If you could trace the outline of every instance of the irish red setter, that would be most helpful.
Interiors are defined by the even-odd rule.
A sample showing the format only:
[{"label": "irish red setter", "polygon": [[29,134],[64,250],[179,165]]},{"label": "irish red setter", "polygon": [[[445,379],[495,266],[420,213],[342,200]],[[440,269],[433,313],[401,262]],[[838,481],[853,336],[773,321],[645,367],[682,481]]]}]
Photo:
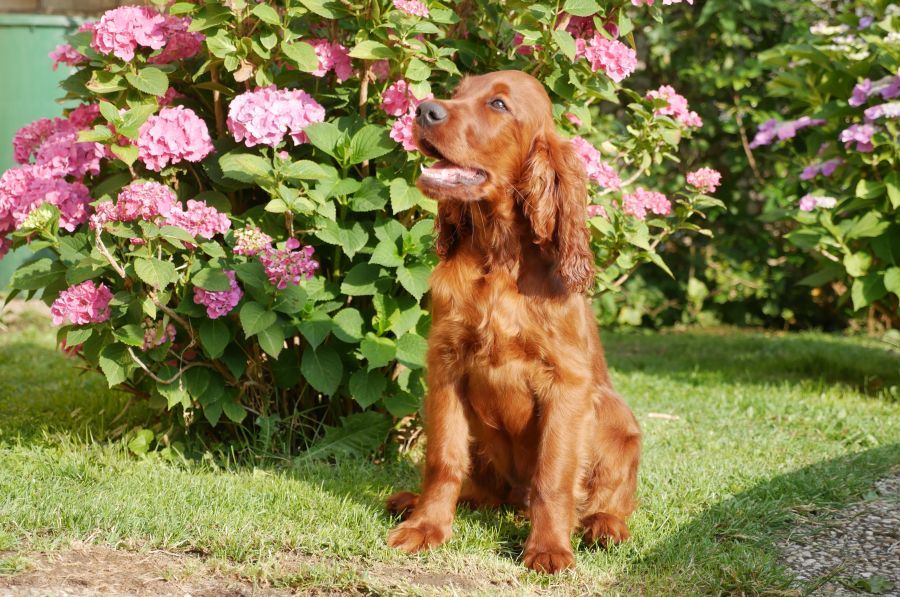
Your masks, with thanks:
[{"label": "irish red setter", "polygon": [[586,292],[594,283],[594,263],[586,221],[587,184],[583,166],[570,144],[556,133],[549,98],[539,81],[519,71],[506,71],[464,78],[451,100],[423,102],[417,109],[415,135],[420,151],[439,161],[422,171],[417,186],[438,201],[436,249],[441,260],[431,278],[432,322],[427,360],[428,395],[423,408],[427,440],[422,495],[402,491],[388,499],[388,509],[408,518],[389,533],[388,544],[411,553],[447,542],[458,500],[477,507],[511,504],[527,508],[532,528],[524,550],[525,566],[552,574],[575,565],[570,536],[577,524],[588,541],[610,544],[629,538],[626,520],[634,509],[641,434],[632,412],[612,388],[596,325]]}]

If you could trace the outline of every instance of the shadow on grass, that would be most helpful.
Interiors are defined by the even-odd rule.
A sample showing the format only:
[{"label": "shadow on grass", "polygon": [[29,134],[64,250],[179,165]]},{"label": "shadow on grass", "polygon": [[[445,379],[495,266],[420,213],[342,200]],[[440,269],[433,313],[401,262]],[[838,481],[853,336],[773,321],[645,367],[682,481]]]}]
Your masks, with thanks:
[{"label": "shadow on grass", "polygon": [[826,384],[843,384],[870,394],[899,399],[896,386],[900,385],[900,351],[867,344],[863,341],[812,333],[781,335],[770,333],[728,330],[729,334],[701,331],[658,333],[604,333],[603,338],[610,366],[615,371],[626,373],[642,373],[669,377],[681,381],[698,383],[709,380],[728,383],[770,383],[811,381]]},{"label": "shadow on grass", "polygon": [[765,593],[776,594],[775,589],[790,590],[790,582],[778,560],[777,541],[785,537],[798,516],[821,516],[848,503],[859,500],[874,483],[900,464],[900,442],[820,462],[761,482],[750,489],[721,501],[707,509],[657,545],[641,553],[633,563],[624,584],[645,587],[649,578],[682,578],[688,593],[747,595]]}]

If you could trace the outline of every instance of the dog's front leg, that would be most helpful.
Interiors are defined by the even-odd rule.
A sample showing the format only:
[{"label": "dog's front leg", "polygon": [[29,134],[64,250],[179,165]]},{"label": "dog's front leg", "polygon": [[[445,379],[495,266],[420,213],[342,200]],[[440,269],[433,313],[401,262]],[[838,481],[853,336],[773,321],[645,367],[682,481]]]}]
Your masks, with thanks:
[{"label": "dog's front leg", "polygon": [[530,488],[529,512],[532,528],[524,549],[524,564],[533,570],[554,573],[574,566],[574,557],[571,545],[571,536],[575,523],[575,491],[585,450],[584,441],[590,418],[590,404],[589,385],[586,380],[578,383],[556,384],[540,397],[540,445]]},{"label": "dog's front leg", "polygon": [[388,538],[389,545],[410,553],[437,546],[447,541],[452,533],[452,524],[462,483],[469,466],[469,440],[468,425],[458,389],[453,382],[434,379],[430,376],[428,394],[425,401],[426,460],[422,490],[411,517],[392,530]]}]

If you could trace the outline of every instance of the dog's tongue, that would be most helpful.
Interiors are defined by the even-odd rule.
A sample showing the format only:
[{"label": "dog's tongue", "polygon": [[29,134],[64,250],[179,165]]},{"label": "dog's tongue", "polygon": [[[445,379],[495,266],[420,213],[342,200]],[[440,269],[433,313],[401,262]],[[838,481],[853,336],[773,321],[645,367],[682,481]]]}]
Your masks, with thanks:
[{"label": "dog's tongue", "polygon": [[477,182],[482,176],[478,170],[472,168],[462,167],[445,160],[440,160],[428,168],[424,164],[421,168],[421,175],[433,180],[448,184],[471,183]]}]

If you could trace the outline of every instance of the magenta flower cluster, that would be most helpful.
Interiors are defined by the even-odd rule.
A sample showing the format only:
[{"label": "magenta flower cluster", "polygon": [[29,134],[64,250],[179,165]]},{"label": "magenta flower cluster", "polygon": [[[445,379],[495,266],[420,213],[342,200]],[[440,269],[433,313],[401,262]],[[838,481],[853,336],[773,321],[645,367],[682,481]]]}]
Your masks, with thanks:
[{"label": "magenta flower cluster", "polygon": [[274,147],[281,143],[285,135],[290,135],[295,144],[307,143],[308,138],[302,130],[311,123],[324,121],[325,109],[303,90],[278,89],[273,85],[244,93],[234,98],[229,107],[227,127],[236,140],[250,147],[257,145],[267,145]]},{"label": "magenta flower cluster", "polygon": [[52,319],[54,325],[62,325],[66,322],[76,325],[84,325],[103,322],[109,319],[110,315],[109,304],[112,298],[112,294],[109,288],[103,283],[96,285],[91,279],[62,291],[50,308]]},{"label": "magenta flower cluster", "polygon": [[672,86],[664,85],[655,90],[650,92],[646,95],[646,99],[651,100],[664,100],[668,105],[655,109],[654,115],[661,115],[670,116],[685,126],[690,127],[698,127],[702,126],[703,122],[701,118],[696,112],[689,110],[687,99],[676,92]]},{"label": "magenta flower cluster", "polygon": [[162,108],[158,114],[149,117],[140,128],[137,142],[138,156],[149,169],[159,171],[169,164],[175,164],[182,161],[197,162],[203,159],[214,150],[206,123],[191,110],[182,106]]},{"label": "magenta flower cluster", "polygon": [[649,212],[657,215],[668,216],[671,212],[671,203],[665,195],[659,192],[646,190],[639,187],[632,193],[625,194],[622,199],[622,206],[623,212],[640,220],[644,220]]},{"label": "magenta flower cluster", "polygon": [[176,329],[172,322],[163,327],[162,322],[155,322],[150,319],[146,319],[142,325],[144,332],[144,340],[141,349],[147,351],[174,340],[176,336]]},{"label": "magenta flower cluster", "polygon": [[94,215],[90,219],[90,227],[95,230],[102,228],[105,223],[113,221],[126,222],[137,220],[151,220],[157,216],[168,216],[178,203],[175,193],[167,186],[153,181],[148,182],[134,182],[123,188],[118,195],[116,202],[107,202],[101,203],[96,206]]},{"label": "magenta flower cluster", "polygon": [[406,80],[400,79],[387,88],[382,96],[382,109],[387,113],[394,116],[401,116],[391,125],[390,138],[401,144],[406,151],[413,151],[417,149],[413,135],[413,127],[415,116],[415,110],[421,102],[433,98],[432,93],[420,99],[413,94]]},{"label": "magenta flower cluster", "polygon": [[199,51],[203,40],[202,34],[188,33],[189,19],[163,15],[153,8],[142,6],[124,6],[107,11],[94,26],[91,47],[99,53],[107,55],[111,54],[124,61],[131,61],[139,48],[158,50],[165,48],[158,56],[150,58],[150,62],[162,63],[191,57]]},{"label": "magenta flower cluster", "polygon": [[292,238],[287,241],[284,249],[277,249],[269,248],[259,253],[259,259],[263,266],[269,281],[278,289],[285,289],[289,284],[296,285],[303,279],[311,279],[319,266],[318,262],[312,259],[314,249],[311,245],[300,248],[300,242]]},{"label": "magenta flower cluster", "polygon": [[618,190],[621,186],[621,181],[619,176],[612,167],[602,161],[600,152],[591,144],[578,135],[569,141],[574,147],[576,153],[583,163],[587,174],[589,178],[595,181],[603,188]]},{"label": "magenta flower cluster", "polygon": [[599,33],[595,33],[594,37],[587,41],[581,38],[576,39],[576,59],[584,57],[590,62],[591,70],[595,72],[601,70],[614,82],[621,82],[637,68],[637,55],[634,49],[617,40],[607,38]]},{"label": "magenta flower cluster", "polygon": [[193,299],[195,303],[206,307],[207,316],[211,319],[216,319],[226,315],[234,309],[241,300],[243,293],[236,280],[235,273],[227,269],[225,272],[229,279],[230,288],[226,291],[211,291],[196,287],[194,289]]},{"label": "magenta flower cluster", "polygon": [[689,172],[686,176],[687,183],[695,188],[702,193],[714,193],[720,184],[721,178],[721,173],[715,169],[704,167],[695,171]]},{"label": "magenta flower cluster", "polygon": [[194,237],[201,237],[210,239],[218,233],[223,234],[230,228],[231,222],[227,214],[221,212],[201,201],[191,199],[186,202],[186,210],[176,204],[170,209],[164,220],[164,224],[179,227],[185,230]]}]

